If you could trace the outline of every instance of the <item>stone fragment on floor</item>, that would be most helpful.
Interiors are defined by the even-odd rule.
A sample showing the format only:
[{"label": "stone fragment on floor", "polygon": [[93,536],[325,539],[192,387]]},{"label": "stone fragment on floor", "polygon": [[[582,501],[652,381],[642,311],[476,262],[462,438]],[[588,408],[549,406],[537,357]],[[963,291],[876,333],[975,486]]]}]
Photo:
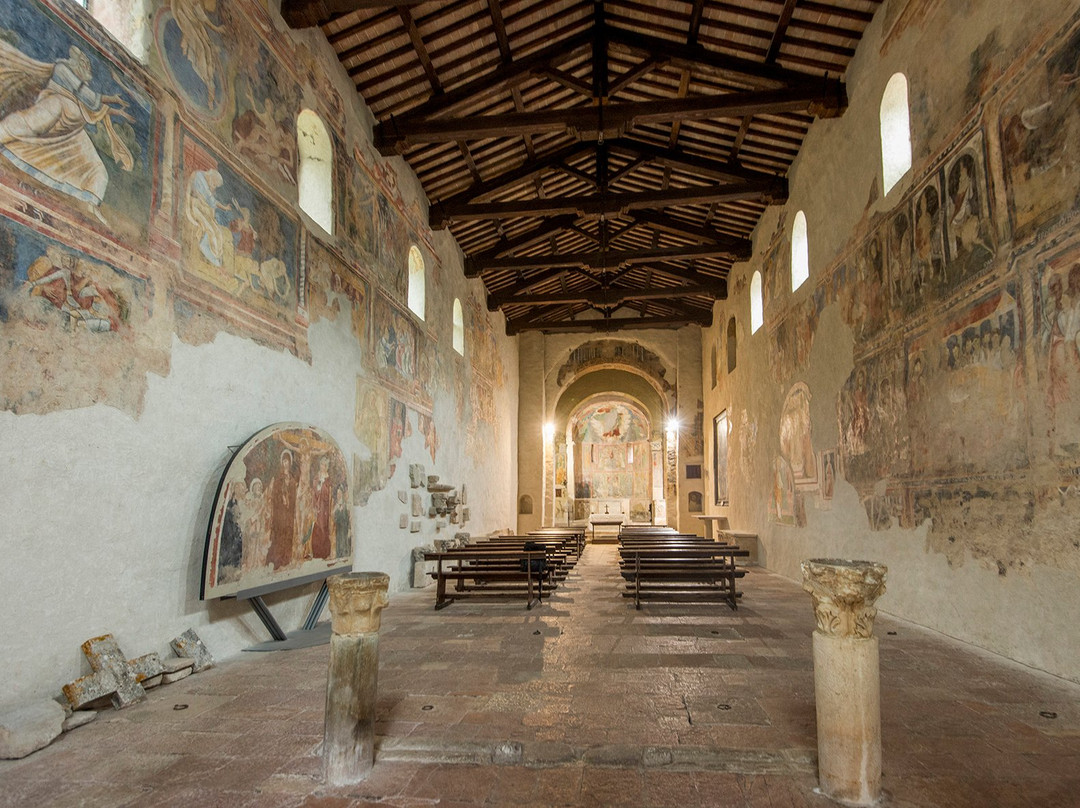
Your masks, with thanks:
[{"label": "stone fragment on floor", "polygon": [[162,669],[160,657],[155,652],[129,661],[112,634],[107,634],[88,640],[81,645],[93,672],[63,687],[63,692],[74,710],[109,697],[114,708],[119,709],[130,706],[146,696],[141,682],[161,675]]},{"label": "stone fragment on floor", "polygon": [[177,657],[163,661],[164,670],[163,673],[163,684],[169,684],[184,679],[194,671],[195,660],[187,657]]},{"label": "stone fragment on floor", "polygon": [[62,728],[63,732],[67,732],[85,725],[93,721],[98,717],[98,713],[93,710],[79,710],[74,712],[63,720]]},{"label": "stone fragment on floor", "polygon": [[206,646],[193,629],[189,629],[169,643],[171,647],[178,657],[194,659],[193,673],[198,673],[214,666],[214,660]]},{"label": "stone fragment on floor", "polygon": [[9,759],[16,759],[24,757],[48,745],[61,734],[65,717],[65,710],[53,700],[42,700],[0,712],[0,758]]}]

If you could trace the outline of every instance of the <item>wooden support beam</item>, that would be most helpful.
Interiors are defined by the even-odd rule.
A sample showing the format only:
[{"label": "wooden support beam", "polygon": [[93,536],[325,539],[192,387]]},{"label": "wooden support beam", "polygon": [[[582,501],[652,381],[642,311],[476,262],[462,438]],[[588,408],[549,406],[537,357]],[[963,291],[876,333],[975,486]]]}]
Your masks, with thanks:
[{"label": "wooden support beam", "polygon": [[585,107],[457,118],[415,119],[412,115],[393,118],[374,127],[374,144],[383,156],[395,155],[409,146],[418,144],[568,131],[584,140],[610,139],[620,137],[636,125],[719,118],[741,118],[747,115],[799,112],[827,117],[838,115],[847,106],[843,86],[835,81],[822,79],[816,85],[775,90],[740,92],[643,102],[610,104],[599,107]]},{"label": "wooden support beam", "polygon": [[571,159],[592,148],[592,144],[584,143],[575,143],[532,160],[528,160],[520,166],[473,185],[443,201],[444,204],[459,204],[477,200],[548,170],[560,168],[566,160]]},{"label": "wooden support beam", "polygon": [[573,302],[582,302],[600,308],[614,308],[629,300],[668,299],[689,296],[707,296],[717,299],[725,299],[727,294],[726,282],[718,279],[715,284],[639,289],[620,287],[563,292],[509,295],[504,293],[488,294],[487,306],[490,311],[495,311],[509,305],[552,305]]},{"label": "wooden support beam", "polygon": [[661,58],[680,68],[703,69],[728,77],[738,83],[756,87],[783,88],[816,83],[819,79],[812,75],[750,60],[718,53],[697,44],[683,44],[670,40],[630,31],[614,26],[608,26],[609,41],[613,45],[619,45],[634,53]]},{"label": "wooden support beam", "polygon": [[770,64],[775,62],[778,56],[782,44],[793,15],[798,0],[786,0],[780,14],[777,25],[766,54],[765,61]]},{"label": "wooden support beam", "polygon": [[642,208],[660,208],[675,205],[688,205],[712,202],[725,202],[745,200],[762,200],[769,204],[787,200],[786,182],[779,178],[770,180],[715,186],[702,186],[633,193],[586,195],[554,199],[448,205],[432,207],[429,213],[430,225],[436,229],[444,227],[450,222],[479,219],[514,218],[525,216],[544,216],[560,214],[575,214],[588,217],[619,214]]},{"label": "wooden support beam", "polygon": [[712,312],[699,315],[682,315],[670,317],[620,318],[584,319],[578,320],[554,319],[549,320],[533,319],[523,323],[519,320],[506,320],[506,332],[508,336],[514,336],[525,331],[536,330],[552,333],[596,332],[605,333],[618,331],[659,328],[674,329],[694,324],[707,327],[712,325]]},{"label": "wooden support beam", "polygon": [[743,167],[737,163],[720,161],[691,154],[681,149],[658,146],[629,138],[620,138],[610,143],[610,148],[619,153],[635,155],[664,166],[686,170],[693,174],[706,176],[729,182],[765,180],[776,178],[776,175]]},{"label": "wooden support beam", "polygon": [[706,227],[701,227],[674,219],[660,212],[648,211],[638,211],[631,215],[639,223],[669,234],[691,238],[699,242],[705,242],[726,247],[729,251],[729,255],[736,260],[748,260],[752,255],[752,241],[727,235]]},{"label": "wooden support beam", "polygon": [[[542,49],[522,59],[498,64],[493,71],[486,75],[432,98],[401,116],[379,123],[375,129],[384,131],[395,125],[402,128],[413,126],[413,121],[424,121],[452,110],[479,97],[513,87],[549,66],[557,66],[576,55],[591,44],[591,34],[587,31]],[[387,155],[395,153],[392,149]]]},{"label": "wooden support beam", "polygon": [[290,27],[296,29],[323,25],[342,15],[366,9],[392,8],[417,5],[427,0],[281,0],[281,16]]},{"label": "wooden support beam", "polygon": [[486,271],[543,269],[559,267],[577,267],[596,270],[612,270],[630,264],[647,264],[659,260],[685,260],[698,258],[731,257],[732,249],[727,245],[709,244],[663,247],[635,250],[601,250],[585,253],[569,253],[533,256],[515,256],[485,259],[465,258],[464,273],[466,277],[474,278]]},{"label": "wooden support beam", "polygon": [[577,215],[569,214],[548,219],[538,227],[512,238],[503,240],[487,250],[474,256],[473,259],[492,259],[514,251],[528,248],[559,232],[572,226],[577,220]]}]

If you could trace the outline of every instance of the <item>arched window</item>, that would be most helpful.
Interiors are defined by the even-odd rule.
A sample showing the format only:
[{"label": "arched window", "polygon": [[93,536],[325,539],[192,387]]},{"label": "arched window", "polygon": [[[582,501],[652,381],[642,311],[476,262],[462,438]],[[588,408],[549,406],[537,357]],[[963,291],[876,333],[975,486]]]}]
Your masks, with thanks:
[{"label": "arched window", "polygon": [[763,323],[762,279],[760,271],[755,271],[750,284],[751,334],[756,333]]},{"label": "arched window", "polygon": [[792,232],[791,259],[791,287],[793,292],[799,288],[809,277],[809,260],[807,230],[806,220],[804,212],[800,209],[795,216]]},{"label": "arched window", "polygon": [[453,305],[453,336],[452,341],[454,350],[463,356],[464,354],[464,328],[462,308],[460,300],[455,298]]},{"label": "arched window", "polygon": [[728,320],[727,331],[727,365],[728,373],[732,372],[736,369],[737,349],[736,322],[734,315]]},{"label": "arched window", "polygon": [[297,127],[299,162],[298,179],[298,198],[300,208],[316,223],[328,233],[333,233],[333,152],[331,142],[325,126],[317,114],[309,109],[304,109],[298,114]]},{"label": "arched window", "polygon": [[886,195],[911,167],[912,153],[907,80],[903,73],[896,73],[890,79],[886,86],[882,99],[879,113],[882,149],[883,188]]},{"label": "arched window", "polygon": [[421,320],[425,319],[426,299],[426,283],[424,259],[418,247],[414,245],[410,248],[408,256],[408,296],[407,301],[409,309],[415,313]]},{"label": "arched window", "polygon": [[93,17],[129,52],[142,64],[146,64],[151,38],[151,29],[148,21],[151,17],[146,8],[147,0],[75,0],[79,5],[88,10]]}]

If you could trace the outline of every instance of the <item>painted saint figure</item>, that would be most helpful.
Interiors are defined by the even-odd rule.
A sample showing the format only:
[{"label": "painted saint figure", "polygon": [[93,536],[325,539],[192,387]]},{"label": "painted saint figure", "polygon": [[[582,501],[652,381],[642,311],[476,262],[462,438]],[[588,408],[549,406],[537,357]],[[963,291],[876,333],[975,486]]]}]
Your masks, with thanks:
[{"label": "painted saint figure", "polygon": [[126,304],[109,289],[94,281],[80,265],[79,256],[61,251],[59,247],[49,246],[44,254],[33,261],[27,269],[27,287],[31,297],[38,297],[48,302],[66,316],[68,325],[82,325],[88,332],[101,333],[118,330]]},{"label": "painted saint figure", "polygon": [[222,227],[216,219],[218,210],[229,210],[216,199],[216,192],[223,184],[222,174],[214,168],[206,171],[197,171],[192,174],[188,184],[188,191],[185,209],[185,215],[188,221],[196,230],[200,252],[206,261],[217,268],[224,265],[225,239],[231,235],[230,231]]},{"label": "painted saint figure", "polygon": [[181,49],[194,71],[204,83],[207,93],[207,106],[212,109],[217,106],[217,77],[221,72],[216,46],[211,40],[209,32],[225,33],[225,27],[213,23],[209,14],[216,12],[217,0],[175,0],[171,4],[173,16],[181,33]]},{"label": "painted saint figure", "polygon": [[311,530],[310,547],[311,555],[315,558],[329,558],[331,554],[331,529],[332,485],[329,476],[329,456],[323,455],[319,460],[317,473],[312,484],[312,505],[314,513],[314,520]]},{"label": "painted saint figure", "polygon": [[296,542],[296,512],[299,471],[294,462],[293,452],[287,449],[281,452],[279,467],[271,483],[270,490],[270,544],[267,553],[267,563],[278,570],[291,565]]},{"label": "painted saint figure", "polygon": [[79,47],[71,46],[68,57],[51,64],[36,61],[0,39],[0,111],[15,98],[35,88],[41,88],[31,105],[10,112],[0,119],[0,152],[18,168],[49,187],[85,202],[99,219],[105,221],[99,209],[109,182],[108,171],[85,127],[101,125],[107,135],[113,159],[126,171],[132,171],[134,159],[128,147],[113,128],[112,115],[135,121],[123,108],[128,104],[120,95],[102,95],[89,86],[93,78],[90,60]]}]

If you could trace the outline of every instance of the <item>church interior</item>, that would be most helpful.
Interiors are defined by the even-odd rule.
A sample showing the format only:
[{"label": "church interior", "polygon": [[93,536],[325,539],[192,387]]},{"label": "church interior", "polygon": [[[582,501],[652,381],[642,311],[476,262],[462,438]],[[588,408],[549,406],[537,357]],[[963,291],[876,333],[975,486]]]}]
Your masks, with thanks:
[{"label": "church interior", "polygon": [[[5,469],[0,614],[0,805],[491,806],[826,806],[846,801],[827,782],[829,727],[877,742],[879,791],[846,803],[906,806],[1080,806],[1080,5],[1060,0],[737,0],[0,0],[0,461]],[[636,602],[625,583],[632,536],[660,531],[724,549],[724,602]],[[443,602],[443,566],[478,542],[575,536],[534,597],[531,561],[504,572],[529,595],[466,600],[462,584]],[[364,650],[371,771],[347,787],[329,777],[336,656],[348,636]],[[827,636],[873,641],[872,664],[838,680],[835,717],[823,708]],[[339,632],[340,592],[352,573],[381,572],[368,628]],[[830,625],[814,560],[874,589]],[[852,718],[870,680],[880,724]]]}]

